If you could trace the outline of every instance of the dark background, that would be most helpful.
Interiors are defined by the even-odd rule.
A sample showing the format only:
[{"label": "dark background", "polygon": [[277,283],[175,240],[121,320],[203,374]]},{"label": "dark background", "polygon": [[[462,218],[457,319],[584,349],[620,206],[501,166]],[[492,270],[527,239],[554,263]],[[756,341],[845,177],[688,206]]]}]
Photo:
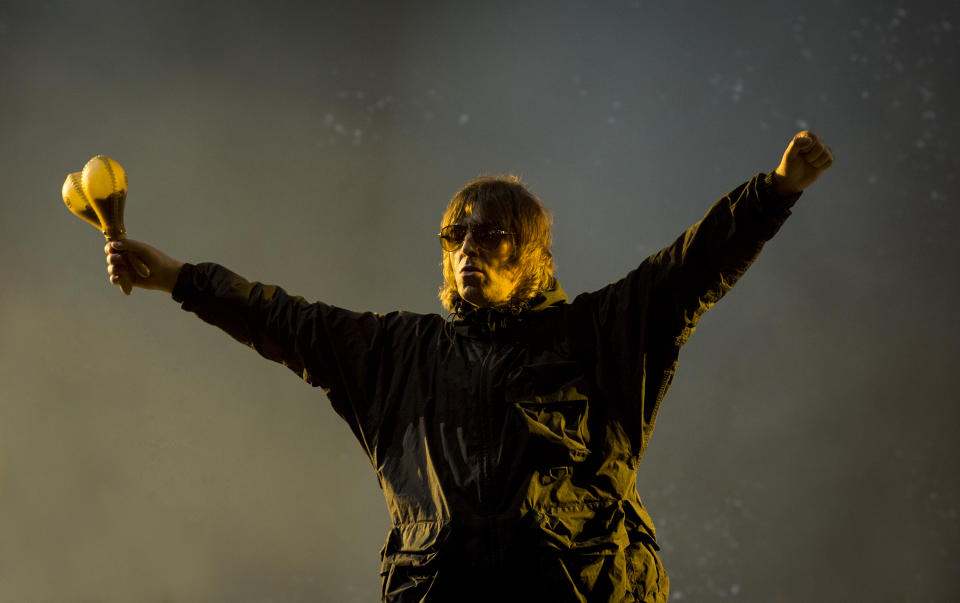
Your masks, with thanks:
[{"label": "dark background", "polygon": [[129,299],[108,284],[100,234],[68,213],[59,196],[64,177],[98,152],[119,160],[129,175],[126,222],[130,235],[185,261],[217,261],[250,278],[281,284],[294,293],[357,310],[440,312],[438,225],[444,204],[463,183],[481,173],[517,172],[554,212],[558,276],[569,294],[595,289],[619,278],[698,219],[715,199],[759,171],[771,171],[794,132],[812,128],[832,147],[838,161],[800,200],[791,218],[735,290],[707,314],[685,350],[637,484],[656,522],[676,601],[952,601],[960,599],[958,521],[958,257],[957,229],[959,8],[956,3],[876,1],[664,2],[33,2],[0,1],[0,254],[0,602],[364,602],[377,600],[379,558],[389,519],[368,460],[321,393],[178,308],[166,295],[137,289]]}]

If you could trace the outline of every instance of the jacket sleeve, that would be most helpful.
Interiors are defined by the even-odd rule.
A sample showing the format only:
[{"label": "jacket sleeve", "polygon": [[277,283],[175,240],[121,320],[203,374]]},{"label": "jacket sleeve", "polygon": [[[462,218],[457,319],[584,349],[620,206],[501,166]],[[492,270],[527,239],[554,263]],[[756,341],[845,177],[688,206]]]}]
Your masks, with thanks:
[{"label": "jacket sleeve", "polygon": [[672,380],[680,348],[690,337],[703,313],[729,291],[757,257],[766,241],[772,238],[790,214],[790,209],[800,195],[782,197],[773,193],[771,174],[757,174],[712,205],[703,218],[684,232],[672,243],[651,256],[624,278],[595,292],[582,295],[573,301],[571,309],[576,318],[578,346],[586,352],[586,361],[595,368],[597,382],[610,395],[626,399],[642,409],[644,429],[648,437],[660,402]]},{"label": "jacket sleeve", "polygon": [[364,445],[363,433],[370,412],[377,380],[376,372],[383,346],[383,319],[375,313],[357,313],[321,303],[309,303],[301,297],[291,296],[280,287],[249,281],[218,264],[203,263],[195,265],[185,263],[171,295],[184,310],[192,312],[207,323],[217,326],[242,343],[251,347],[264,357],[286,366],[312,385],[322,387],[335,409],[349,424]]},{"label": "jacket sleeve", "polygon": [[[649,258],[649,291],[652,315],[662,326],[658,334],[668,339],[678,349],[692,334],[701,316],[731,289],[756,259],[765,243],[774,236],[791,213],[790,209],[800,195],[778,196],[773,191],[771,174],[757,174],[752,179],[736,188],[713,205],[702,219],[684,232],[671,244]],[[644,297],[634,284],[634,291],[622,291],[629,297]]]}]

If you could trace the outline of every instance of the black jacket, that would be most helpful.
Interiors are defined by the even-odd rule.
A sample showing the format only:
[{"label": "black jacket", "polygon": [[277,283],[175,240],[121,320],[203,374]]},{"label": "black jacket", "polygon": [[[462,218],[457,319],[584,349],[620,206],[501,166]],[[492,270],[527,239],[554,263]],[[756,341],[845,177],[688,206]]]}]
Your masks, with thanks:
[{"label": "black jacket", "polygon": [[680,348],[691,335],[701,314],[728,291],[786,219],[797,196],[782,199],[771,192],[769,175],[758,174],[713,205],[704,218],[621,280],[568,302],[559,285],[539,296],[529,309],[516,313],[479,309],[453,320],[406,312],[358,313],[288,295],[278,287],[247,281],[217,264],[185,265],[172,295],[184,308],[324,389],[336,412],[347,422],[372,462],[386,499],[392,526],[382,550],[382,600],[393,602],[495,600],[592,601],[667,601],[668,579],[659,560],[653,524],[638,495],[635,475],[655,424],[658,408],[673,378]]}]

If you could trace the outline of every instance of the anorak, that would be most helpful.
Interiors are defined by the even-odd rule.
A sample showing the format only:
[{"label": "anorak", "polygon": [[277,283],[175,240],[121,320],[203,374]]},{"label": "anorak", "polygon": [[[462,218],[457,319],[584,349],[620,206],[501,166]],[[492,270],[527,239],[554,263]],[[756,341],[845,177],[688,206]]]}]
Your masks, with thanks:
[{"label": "anorak", "polygon": [[636,490],[637,469],[653,431],[658,410],[674,376],[680,348],[691,336],[701,315],[733,287],[788,216],[795,197],[774,196],[769,175],[758,174],[713,204],[704,218],[620,280],[569,302],[558,284],[520,311],[475,310],[452,320],[436,314],[355,312],[289,295],[279,287],[246,280],[217,264],[185,265],[172,295],[183,307],[324,390],[337,413],[346,421],[373,465],[393,523],[381,552],[383,602],[532,601],[667,601],[669,580],[658,558],[655,528]]}]

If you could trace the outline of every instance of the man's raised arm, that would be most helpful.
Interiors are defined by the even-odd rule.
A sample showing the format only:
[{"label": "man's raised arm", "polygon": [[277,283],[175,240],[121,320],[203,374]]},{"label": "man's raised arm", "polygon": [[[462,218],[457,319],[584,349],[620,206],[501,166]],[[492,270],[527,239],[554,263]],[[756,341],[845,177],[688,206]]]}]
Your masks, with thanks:
[{"label": "man's raised arm", "polygon": [[773,237],[790,214],[790,209],[804,189],[813,183],[833,162],[833,154],[817,135],[808,131],[801,131],[792,138],[775,170],[766,174],[757,174],[749,181],[733,190],[712,206],[701,220],[687,230],[674,242],[649,258],[653,267],[655,296],[662,302],[663,323],[678,346],[683,344],[692,333],[701,315],[731,289],[757,257],[766,241]]}]

